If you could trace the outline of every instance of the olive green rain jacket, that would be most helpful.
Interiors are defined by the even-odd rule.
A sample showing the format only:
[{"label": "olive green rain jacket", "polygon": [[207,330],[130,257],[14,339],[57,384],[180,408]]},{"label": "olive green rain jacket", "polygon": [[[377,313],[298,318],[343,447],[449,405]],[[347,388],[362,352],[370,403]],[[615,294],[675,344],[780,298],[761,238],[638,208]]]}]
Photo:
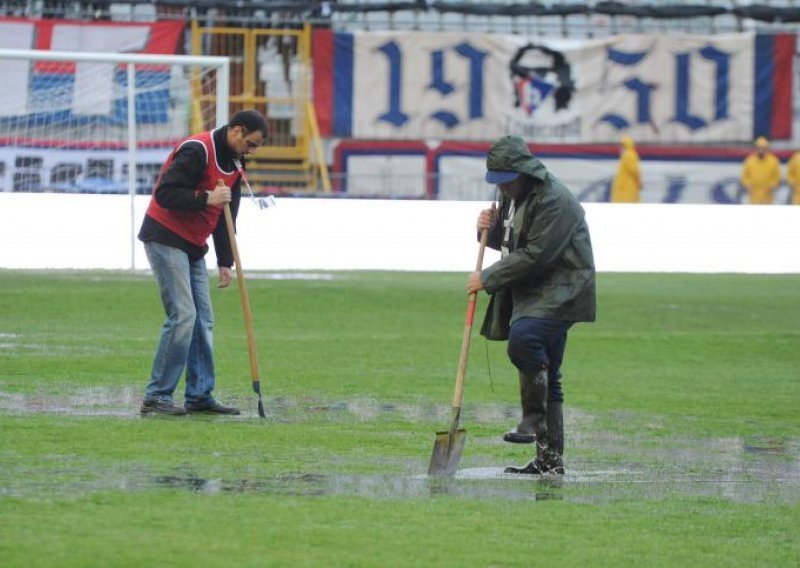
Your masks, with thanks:
[{"label": "olive green rain jacket", "polygon": [[[519,172],[531,177],[532,183],[529,192],[516,201],[508,254],[481,272],[481,280],[484,287],[492,296],[480,334],[490,339],[507,339],[509,325],[521,317],[534,317],[567,321],[594,321],[596,316],[595,270],[590,236],[582,206],[564,184],[549,172],[539,159],[532,155],[521,137],[506,136],[494,144],[487,158],[487,169]],[[502,219],[507,218],[510,201],[501,198],[500,205],[501,216],[489,235],[488,246],[500,250],[504,234]]]}]

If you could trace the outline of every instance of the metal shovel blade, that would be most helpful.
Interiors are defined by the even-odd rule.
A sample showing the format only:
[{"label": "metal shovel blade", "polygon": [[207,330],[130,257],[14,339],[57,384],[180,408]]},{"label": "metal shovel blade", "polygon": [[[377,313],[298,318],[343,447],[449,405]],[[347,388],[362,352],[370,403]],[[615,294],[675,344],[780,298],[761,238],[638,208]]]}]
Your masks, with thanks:
[{"label": "metal shovel blade", "polygon": [[428,476],[453,476],[457,469],[466,441],[466,429],[459,429],[452,433],[449,431],[437,432],[428,472]]}]

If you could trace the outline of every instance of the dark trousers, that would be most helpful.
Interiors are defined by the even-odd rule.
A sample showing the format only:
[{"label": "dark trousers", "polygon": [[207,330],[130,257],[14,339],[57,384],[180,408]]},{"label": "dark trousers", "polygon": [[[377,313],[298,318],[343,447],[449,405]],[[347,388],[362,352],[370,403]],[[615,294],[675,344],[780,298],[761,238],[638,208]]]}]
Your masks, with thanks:
[{"label": "dark trousers", "polygon": [[563,397],[560,368],[563,360],[567,338],[567,332],[574,322],[528,317],[524,317],[517,320],[511,325],[507,350],[511,362],[522,372],[536,372],[544,366],[548,367],[548,401],[563,402]]}]

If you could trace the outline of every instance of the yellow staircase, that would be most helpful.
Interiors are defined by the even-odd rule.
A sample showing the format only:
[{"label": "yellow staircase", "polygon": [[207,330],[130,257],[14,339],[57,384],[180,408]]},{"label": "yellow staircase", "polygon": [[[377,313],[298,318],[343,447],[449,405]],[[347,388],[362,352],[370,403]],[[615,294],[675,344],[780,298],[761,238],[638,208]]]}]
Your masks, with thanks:
[{"label": "yellow staircase", "polygon": [[[230,91],[230,116],[241,109],[255,109],[263,113],[266,118],[269,132],[265,144],[247,159],[248,178],[255,192],[290,193],[305,191],[331,191],[331,183],[311,96],[311,27],[307,24],[301,29],[260,29],[225,27],[203,27],[193,19],[191,41],[193,55],[224,55],[231,60]],[[200,107],[215,98],[214,93],[206,93],[198,85],[195,99]]]},{"label": "yellow staircase", "polygon": [[316,168],[303,153],[295,151],[286,151],[285,147],[265,146],[249,156],[247,160],[248,178],[255,191],[285,191],[312,190],[316,189]]},{"label": "yellow staircase", "polygon": [[[297,140],[305,140],[289,146],[270,144],[273,138],[269,136],[266,144],[249,156],[247,162],[248,178],[255,191],[276,192],[318,191],[331,192],[331,183],[326,161],[324,155],[315,112],[312,104],[308,102],[302,107],[304,131],[301,135],[297,136]],[[310,150],[313,143],[314,151]]]}]

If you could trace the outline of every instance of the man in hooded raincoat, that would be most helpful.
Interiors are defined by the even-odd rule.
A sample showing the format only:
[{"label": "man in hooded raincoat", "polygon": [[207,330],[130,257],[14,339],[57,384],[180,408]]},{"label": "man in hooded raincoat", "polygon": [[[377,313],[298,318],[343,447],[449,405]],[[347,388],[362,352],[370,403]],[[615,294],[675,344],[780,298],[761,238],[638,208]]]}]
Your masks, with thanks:
[{"label": "man in hooded raincoat", "polygon": [[620,159],[616,175],[613,181],[611,191],[610,201],[620,203],[638,203],[640,200],[640,194],[642,186],[639,155],[636,151],[633,139],[626,135],[621,137],[620,145],[621,143]]},{"label": "man in hooded raincoat", "polygon": [[769,141],[763,137],[758,137],[755,142],[755,152],[751,153],[744,161],[741,177],[741,184],[748,194],[750,204],[772,204],[774,191],[780,183],[780,163],[777,157],[769,151]]},{"label": "man in hooded raincoat", "polygon": [[548,171],[539,159],[532,155],[522,138],[507,135],[493,144],[488,155],[486,181],[498,185],[501,195],[498,208],[486,209],[479,214],[477,229],[489,229],[488,246],[501,250],[501,260],[469,276],[467,288],[470,293],[485,290],[492,296],[481,331],[490,340],[508,340],[508,356],[518,370],[522,411],[522,418],[518,426],[504,436],[504,440],[514,443],[536,443],[534,459],[524,467],[508,467],[505,472],[529,474],[563,473],[563,395],[560,371],[569,329],[575,322],[594,321],[596,312],[595,273],[590,235],[582,207],[566,186]]}]

